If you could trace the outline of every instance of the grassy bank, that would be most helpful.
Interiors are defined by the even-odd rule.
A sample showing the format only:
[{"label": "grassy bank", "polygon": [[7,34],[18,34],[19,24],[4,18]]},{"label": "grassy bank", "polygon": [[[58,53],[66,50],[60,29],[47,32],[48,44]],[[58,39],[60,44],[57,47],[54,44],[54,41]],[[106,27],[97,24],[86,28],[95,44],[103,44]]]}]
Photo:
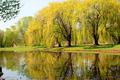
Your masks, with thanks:
[{"label": "grassy bank", "polygon": [[83,46],[77,46],[67,47],[63,47],[57,48],[59,47],[53,48],[47,48],[37,47],[39,46],[35,47],[24,47],[26,46],[15,47],[1,48],[0,47],[0,51],[14,51],[19,52],[32,51],[36,50],[43,51],[58,52],[79,52],[77,51],[82,52],[84,52],[89,53],[87,52],[92,53],[120,53],[120,45],[103,45],[97,46],[89,45],[85,45]]},{"label": "grassy bank", "polygon": [[33,47],[29,47],[21,46],[19,47],[12,47],[0,48],[0,51],[11,51],[22,52],[29,51],[33,51],[35,49]]}]

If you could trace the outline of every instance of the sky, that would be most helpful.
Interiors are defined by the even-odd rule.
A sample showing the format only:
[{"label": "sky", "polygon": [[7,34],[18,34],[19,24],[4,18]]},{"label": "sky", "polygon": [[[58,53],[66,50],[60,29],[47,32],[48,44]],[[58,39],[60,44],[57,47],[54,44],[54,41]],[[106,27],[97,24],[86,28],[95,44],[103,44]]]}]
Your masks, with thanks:
[{"label": "sky", "polygon": [[0,29],[2,30],[6,30],[4,29],[8,28],[16,23],[22,18],[26,16],[33,16],[39,11],[45,7],[51,2],[59,2],[64,0],[21,0],[22,7],[21,8],[19,13],[16,18],[9,20],[11,21],[4,22],[0,22]]}]

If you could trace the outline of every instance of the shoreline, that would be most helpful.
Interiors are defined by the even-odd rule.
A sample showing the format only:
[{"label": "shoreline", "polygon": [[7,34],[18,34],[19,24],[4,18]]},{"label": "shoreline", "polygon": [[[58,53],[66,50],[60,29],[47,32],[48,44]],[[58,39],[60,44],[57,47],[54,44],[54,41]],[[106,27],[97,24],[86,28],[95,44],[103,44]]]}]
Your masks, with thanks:
[{"label": "shoreline", "polygon": [[120,48],[101,48],[89,49],[85,49],[82,47],[68,47],[54,48],[43,48],[29,47],[11,47],[7,48],[0,48],[1,53],[3,50],[3,52],[6,51],[4,52],[8,51],[21,52],[26,52],[35,51],[48,52],[73,52],[86,53],[108,53],[106,54],[110,53],[115,54],[113,53],[118,54],[120,55]]}]

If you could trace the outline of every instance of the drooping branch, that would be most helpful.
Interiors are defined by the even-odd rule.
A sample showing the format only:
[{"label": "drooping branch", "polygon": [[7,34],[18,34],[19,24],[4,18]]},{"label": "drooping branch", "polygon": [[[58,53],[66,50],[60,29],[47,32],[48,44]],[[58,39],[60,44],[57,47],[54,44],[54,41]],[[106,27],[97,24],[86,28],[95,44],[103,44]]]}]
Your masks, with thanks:
[{"label": "drooping branch", "polygon": [[20,1],[18,0],[0,0],[0,20],[6,21],[11,19],[12,18],[16,17],[17,13],[18,14],[20,10]]}]

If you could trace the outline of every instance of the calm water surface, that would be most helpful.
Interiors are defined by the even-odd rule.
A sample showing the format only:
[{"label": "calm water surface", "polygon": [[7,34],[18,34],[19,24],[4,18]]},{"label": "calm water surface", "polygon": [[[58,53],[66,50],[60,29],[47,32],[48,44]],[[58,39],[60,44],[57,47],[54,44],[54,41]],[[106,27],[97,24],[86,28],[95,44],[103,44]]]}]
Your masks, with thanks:
[{"label": "calm water surface", "polygon": [[105,54],[101,54],[101,53],[96,54],[78,53],[80,52],[74,53],[64,53],[60,52],[56,53],[42,52],[37,51],[33,52],[20,53],[12,52],[0,52],[0,65],[4,74],[3,77],[7,80],[120,80],[120,56],[118,55]]}]

